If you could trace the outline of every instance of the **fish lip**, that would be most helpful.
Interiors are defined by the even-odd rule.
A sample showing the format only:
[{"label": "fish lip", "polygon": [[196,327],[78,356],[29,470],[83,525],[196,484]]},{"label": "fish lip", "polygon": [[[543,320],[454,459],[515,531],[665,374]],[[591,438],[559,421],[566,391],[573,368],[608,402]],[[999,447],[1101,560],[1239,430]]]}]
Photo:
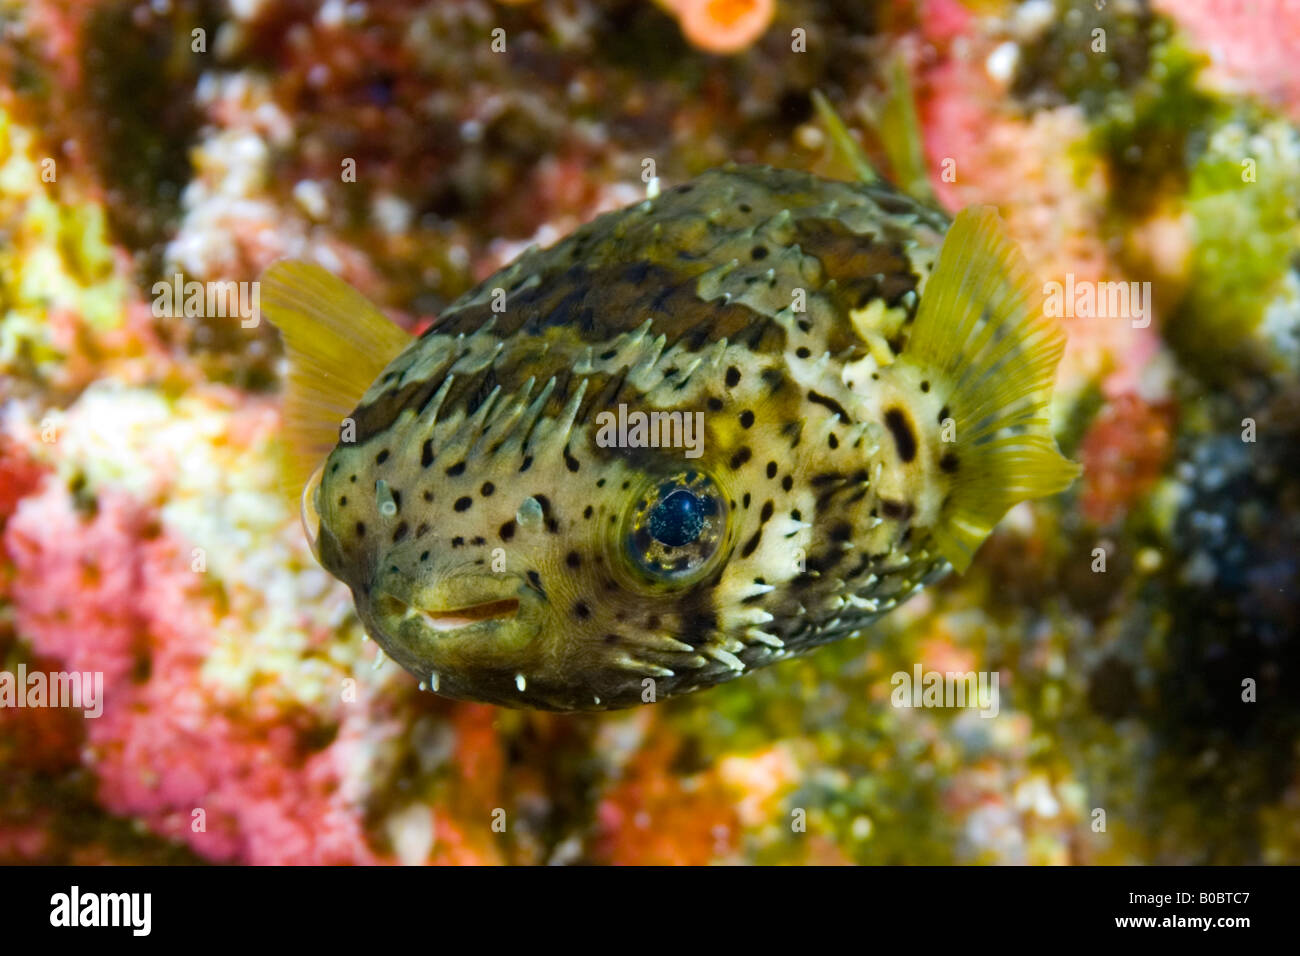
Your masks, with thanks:
[{"label": "fish lip", "polygon": [[391,594],[384,594],[383,599],[388,605],[384,612],[390,619],[402,621],[417,618],[435,632],[453,632],[488,623],[503,623],[514,619],[519,613],[521,603],[518,597],[500,598],[452,608],[440,609],[425,608],[410,604]]}]

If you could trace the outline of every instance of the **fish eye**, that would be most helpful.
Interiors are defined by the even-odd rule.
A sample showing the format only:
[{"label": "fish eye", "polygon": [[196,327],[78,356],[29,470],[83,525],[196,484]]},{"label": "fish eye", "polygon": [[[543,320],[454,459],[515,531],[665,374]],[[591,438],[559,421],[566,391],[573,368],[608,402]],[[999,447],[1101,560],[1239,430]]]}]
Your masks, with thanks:
[{"label": "fish eye", "polygon": [[668,547],[680,547],[697,540],[703,529],[705,502],[688,490],[677,489],[657,503],[650,512],[648,526],[652,538]]},{"label": "fish eye", "polygon": [[703,569],[717,552],[725,536],[726,516],[721,495],[711,479],[701,472],[691,471],[652,484],[634,502],[627,528],[627,552],[639,571],[655,580],[685,583]]}]

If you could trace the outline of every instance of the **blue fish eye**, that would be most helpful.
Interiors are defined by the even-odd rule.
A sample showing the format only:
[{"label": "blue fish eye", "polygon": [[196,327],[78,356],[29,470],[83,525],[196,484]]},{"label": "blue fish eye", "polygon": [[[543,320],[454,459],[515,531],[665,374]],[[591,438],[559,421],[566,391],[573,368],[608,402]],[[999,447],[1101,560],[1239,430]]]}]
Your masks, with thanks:
[{"label": "blue fish eye", "polygon": [[655,540],[669,547],[680,547],[697,540],[703,528],[705,508],[703,502],[689,491],[679,488],[661,500],[652,510],[649,516],[649,532]]},{"label": "blue fish eye", "polygon": [[657,584],[669,587],[690,585],[713,564],[726,540],[728,527],[726,500],[710,476],[693,470],[669,477],[651,479],[653,483],[629,495],[629,506],[621,532],[627,557],[639,575]]}]

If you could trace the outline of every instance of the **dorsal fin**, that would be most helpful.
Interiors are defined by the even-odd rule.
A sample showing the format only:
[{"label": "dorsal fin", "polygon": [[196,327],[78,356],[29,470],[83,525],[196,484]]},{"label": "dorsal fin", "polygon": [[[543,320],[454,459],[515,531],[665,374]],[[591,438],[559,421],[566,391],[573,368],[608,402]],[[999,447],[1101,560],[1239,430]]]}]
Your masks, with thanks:
[{"label": "dorsal fin", "polygon": [[261,277],[261,312],[282,334],[289,366],[283,418],[287,448],[286,481],[295,496],[338,441],[341,422],[354,410],[366,390],[389,362],[412,341],[412,336],[391,321],[354,288],[317,264],[283,259],[269,266]]},{"label": "dorsal fin", "polygon": [[832,142],[853,169],[860,182],[869,184],[879,181],[879,177],[862,148],[854,139],[836,110],[819,90],[813,90],[811,97],[815,108],[827,130]]}]

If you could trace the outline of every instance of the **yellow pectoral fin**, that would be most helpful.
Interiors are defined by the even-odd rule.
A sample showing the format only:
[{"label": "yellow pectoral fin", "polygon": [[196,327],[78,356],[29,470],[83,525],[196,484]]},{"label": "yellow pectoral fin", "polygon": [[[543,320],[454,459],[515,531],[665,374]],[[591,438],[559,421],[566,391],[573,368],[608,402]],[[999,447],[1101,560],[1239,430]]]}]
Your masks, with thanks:
[{"label": "yellow pectoral fin", "polygon": [[1050,428],[1049,408],[1056,369],[1066,343],[1063,331],[1043,312],[1041,291],[993,206],[964,209],[954,220],[924,291],[910,339],[898,363],[920,371],[942,397],[952,418],[951,457],[946,453],[948,468],[938,479],[947,483],[947,499],[934,533],[940,551],[960,573],[968,567],[977,548],[1009,508],[1024,500],[1055,494],[1069,486],[1081,470],[1060,454]]},{"label": "yellow pectoral fin", "polygon": [[268,267],[261,277],[261,312],[282,334],[289,365],[284,414],[287,451],[286,480],[295,498],[313,471],[338,442],[340,424],[353,411],[364,393],[388,363],[412,342],[412,336],[393,323],[355,289],[320,266],[295,260],[281,260]]}]

